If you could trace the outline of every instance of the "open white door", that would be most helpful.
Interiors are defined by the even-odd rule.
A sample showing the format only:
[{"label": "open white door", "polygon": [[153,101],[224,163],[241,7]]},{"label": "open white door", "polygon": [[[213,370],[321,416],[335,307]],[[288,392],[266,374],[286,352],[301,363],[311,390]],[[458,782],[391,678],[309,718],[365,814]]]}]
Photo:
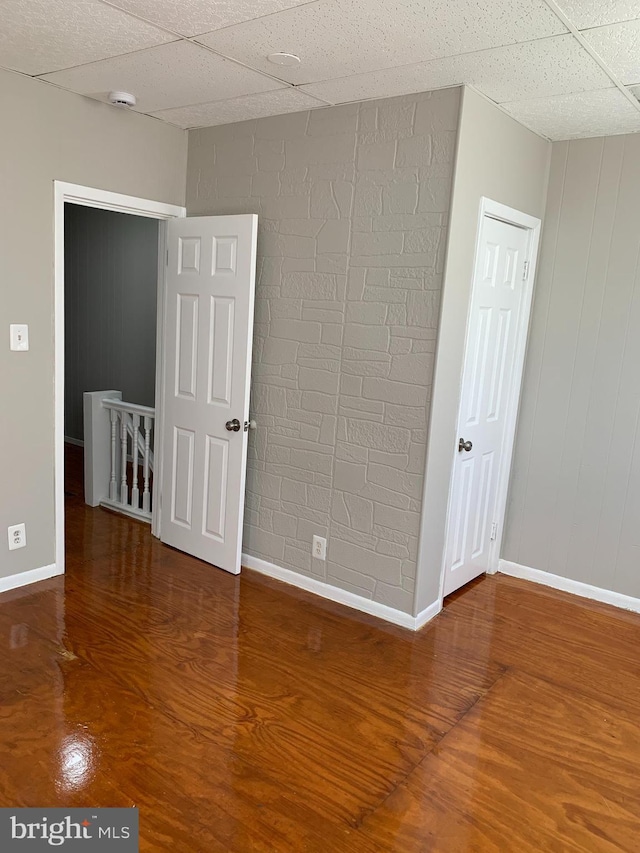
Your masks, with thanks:
[{"label": "open white door", "polygon": [[484,214],[481,221],[469,315],[458,425],[455,447],[445,556],[444,595],[448,594],[489,569],[493,546],[502,519],[522,373],[532,289],[528,274],[529,257],[535,249],[532,230]]},{"label": "open white door", "polygon": [[174,219],[167,226],[167,269],[165,295],[163,365],[161,525],[161,541],[230,572],[239,574],[240,568],[245,487],[256,259],[257,216],[252,214]]}]

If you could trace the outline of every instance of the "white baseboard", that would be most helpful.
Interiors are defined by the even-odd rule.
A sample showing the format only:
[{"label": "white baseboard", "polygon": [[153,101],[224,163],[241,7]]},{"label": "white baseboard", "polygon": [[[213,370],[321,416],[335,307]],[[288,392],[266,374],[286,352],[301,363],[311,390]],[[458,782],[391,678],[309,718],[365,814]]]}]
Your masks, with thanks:
[{"label": "white baseboard", "polygon": [[414,617],[415,625],[412,630],[419,630],[441,612],[442,608],[442,601],[439,600],[434,602],[424,609]]},{"label": "white baseboard", "polygon": [[59,569],[56,564],[51,564],[43,567],[11,575],[4,577],[0,577],[0,593],[50,578],[59,575],[63,573],[63,569]]},{"label": "white baseboard", "polygon": [[615,606],[624,609],[640,613],[640,599],[570,579],[501,559],[499,563],[499,572],[510,576],[527,580],[590,599]]},{"label": "white baseboard", "polygon": [[64,443],[69,444],[80,447],[84,447],[84,441],[68,436],[64,436]]},{"label": "white baseboard", "polygon": [[435,602],[415,616],[344,590],[316,579],[298,573],[253,556],[242,553],[242,565],[260,573],[315,594],[321,597],[352,608],[414,631],[418,630],[439,613],[442,606],[440,601]]}]

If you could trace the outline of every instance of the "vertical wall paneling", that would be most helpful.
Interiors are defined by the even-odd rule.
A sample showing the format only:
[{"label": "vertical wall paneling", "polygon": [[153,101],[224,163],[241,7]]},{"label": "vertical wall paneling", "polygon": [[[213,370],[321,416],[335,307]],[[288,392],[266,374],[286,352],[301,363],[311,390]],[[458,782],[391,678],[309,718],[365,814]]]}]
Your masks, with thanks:
[{"label": "vertical wall paneling", "polygon": [[640,597],[640,442],[638,438],[640,407],[640,227],[640,138],[633,136],[573,141],[554,145],[547,217],[520,415],[503,558],[510,561],[633,597]]},{"label": "vertical wall paneling", "polygon": [[[560,201],[562,194],[568,147],[568,143],[557,143],[554,147],[550,165],[549,184],[538,270],[527,345],[527,350],[509,490],[506,525],[504,535],[507,545],[519,540],[521,532],[522,511],[528,479],[528,467],[531,456],[530,449],[534,437],[533,424],[537,395],[532,389],[539,387],[544,345],[544,329],[549,310],[552,273],[558,236]],[[542,325],[542,332],[535,331],[538,325]]]}]

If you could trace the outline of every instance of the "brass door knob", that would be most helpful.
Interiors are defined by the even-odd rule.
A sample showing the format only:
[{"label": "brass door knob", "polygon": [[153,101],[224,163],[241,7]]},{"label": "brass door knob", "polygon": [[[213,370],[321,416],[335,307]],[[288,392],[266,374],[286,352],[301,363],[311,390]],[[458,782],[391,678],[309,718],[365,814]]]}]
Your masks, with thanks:
[{"label": "brass door knob", "polygon": [[241,430],[241,425],[240,421],[236,418],[227,421],[225,425],[228,431],[233,431],[237,432]]}]

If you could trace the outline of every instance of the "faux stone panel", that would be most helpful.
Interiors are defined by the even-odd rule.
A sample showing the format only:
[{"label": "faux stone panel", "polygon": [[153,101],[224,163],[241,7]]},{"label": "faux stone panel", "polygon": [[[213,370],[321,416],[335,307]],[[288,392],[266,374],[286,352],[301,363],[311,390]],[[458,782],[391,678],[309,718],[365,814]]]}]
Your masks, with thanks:
[{"label": "faux stone panel", "polygon": [[[445,241],[459,96],[457,89],[298,113],[191,132],[188,210],[204,214],[257,211],[260,215],[251,409],[259,428],[250,434],[244,550],[250,554],[406,612],[412,611],[426,440],[441,281],[439,266]],[[311,558],[312,535],[328,537],[327,562]]]}]

